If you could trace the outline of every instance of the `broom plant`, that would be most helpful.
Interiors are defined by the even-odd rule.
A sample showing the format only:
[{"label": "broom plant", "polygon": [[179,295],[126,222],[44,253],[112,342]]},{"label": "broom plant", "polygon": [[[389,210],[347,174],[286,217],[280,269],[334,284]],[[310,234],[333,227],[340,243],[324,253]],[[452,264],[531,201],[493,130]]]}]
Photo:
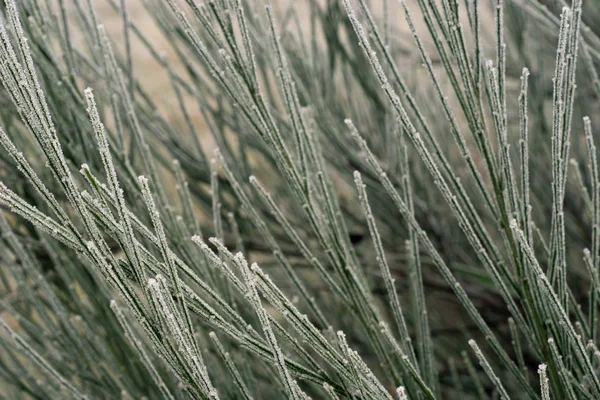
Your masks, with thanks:
[{"label": "broom plant", "polygon": [[[398,0],[309,0],[284,2],[233,0],[141,0],[141,5],[162,39],[147,35],[148,21],[139,23],[127,0],[103,0],[119,18],[118,35],[104,25],[95,0],[5,0],[0,21],[0,182],[0,231],[0,393],[6,399],[279,399],[599,399],[598,308],[600,304],[600,181],[596,146],[600,92],[600,7],[592,0]],[[157,66],[150,76],[141,72],[138,48]],[[146,89],[153,80],[164,80],[171,90],[157,96]]]}]

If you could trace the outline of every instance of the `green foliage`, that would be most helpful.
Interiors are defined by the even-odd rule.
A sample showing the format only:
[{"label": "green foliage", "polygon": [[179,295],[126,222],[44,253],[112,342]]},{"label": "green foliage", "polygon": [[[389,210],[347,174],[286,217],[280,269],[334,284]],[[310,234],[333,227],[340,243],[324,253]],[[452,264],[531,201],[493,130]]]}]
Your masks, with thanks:
[{"label": "green foliage", "polygon": [[[600,7],[594,1],[564,0],[425,1],[311,0],[277,3],[236,0],[143,0],[144,7],[170,47],[168,59],[128,11],[128,1],[105,0],[121,18],[122,36],[111,39],[90,0],[6,0],[0,23],[0,80],[3,85],[0,113],[0,202],[9,212],[0,215],[0,387],[6,398],[169,399],[263,398],[400,399],[575,399],[600,399],[600,353],[598,346],[600,291],[600,186],[594,126],[599,124]],[[143,76],[132,51],[139,45],[160,67],[161,77]],[[172,85],[172,94],[157,99],[145,90],[147,79],[164,79]],[[174,105],[178,118],[167,119],[163,110]],[[214,151],[202,140],[209,133],[216,145]],[[202,122],[192,116],[190,105],[200,110]]]}]

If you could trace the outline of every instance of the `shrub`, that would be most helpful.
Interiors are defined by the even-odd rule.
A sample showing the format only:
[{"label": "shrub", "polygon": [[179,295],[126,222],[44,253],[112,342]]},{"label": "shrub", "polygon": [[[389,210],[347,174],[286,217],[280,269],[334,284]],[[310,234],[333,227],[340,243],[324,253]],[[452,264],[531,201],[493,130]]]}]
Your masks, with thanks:
[{"label": "shrub", "polygon": [[[600,247],[600,186],[593,126],[598,123],[600,36],[598,3],[527,0],[464,1],[308,0],[275,8],[267,1],[211,0],[202,5],[193,0],[144,0],[144,6],[169,47],[168,57],[129,13],[127,1],[107,0],[123,22],[116,47],[90,1],[6,0],[0,28],[0,79],[3,83],[0,138],[2,144],[0,202],[11,212],[0,216],[2,235],[0,373],[7,398],[194,398],[353,398],[357,399],[516,398],[600,398],[598,327]],[[144,76],[132,49],[140,47],[160,66],[160,76]],[[171,83],[172,94],[150,95],[144,85],[159,78]],[[211,153],[202,130],[210,134],[216,149]]]}]

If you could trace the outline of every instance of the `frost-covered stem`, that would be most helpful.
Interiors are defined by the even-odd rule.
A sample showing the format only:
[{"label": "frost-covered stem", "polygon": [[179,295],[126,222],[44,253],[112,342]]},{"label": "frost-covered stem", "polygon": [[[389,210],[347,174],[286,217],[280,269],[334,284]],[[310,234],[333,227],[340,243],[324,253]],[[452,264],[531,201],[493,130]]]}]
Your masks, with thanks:
[{"label": "frost-covered stem", "polygon": [[124,249],[127,256],[133,267],[137,282],[143,286],[147,280],[145,272],[141,264],[138,248],[134,243],[135,238],[122,188],[120,186],[110,150],[104,125],[101,121],[98,111],[93,93],[91,87],[84,90],[87,106],[87,111],[96,136],[96,140],[108,182],[110,192],[113,193],[116,200],[117,211],[124,231],[123,239]]},{"label": "frost-covered stem", "polygon": [[236,255],[236,264],[243,276],[247,287],[247,295],[259,319],[268,343],[275,356],[276,367],[284,383],[286,394],[290,399],[299,400],[301,397],[297,391],[285,362],[284,356],[282,350],[279,345],[276,337],[272,329],[267,312],[262,305],[256,286],[256,279],[251,270],[255,266],[249,267],[244,257],[240,255]]},{"label": "frost-covered stem", "polygon": [[542,400],[550,400],[550,394],[549,383],[546,370],[547,370],[547,368],[546,364],[540,364],[538,368],[538,372],[539,376],[541,392]]},{"label": "frost-covered stem", "polygon": [[252,400],[253,398],[250,393],[237,368],[235,365],[229,352],[225,351],[225,349],[214,332],[210,332],[209,335],[210,338],[214,343],[218,353],[221,358],[234,379],[237,388],[238,388],[244,399],[248,400]]},{"label": "frost-covered stem", "polygon": [[358,171],[354,171],[354,177],[355,185],[357,189],[360,203],[366,218],[370,234],[371,235],[376,254],[376,259],[381,271],[386,287],[387,292],[397,328],[400,334],[400,339],[403,344],[404,350],[417,370],[418,370],[418,365],[412,342],[406,323],[395,286],[395,281],[391,274],[389,266],[386,259],[380,235],[367,197],[366,188],[362,181],[362,177]]},{"label": "frost-covered stem", "polygon": [[[186,357],[192,361],[195,371],[198,375],[205,383],[207,392],[215,392],[206,373],[204,363],[200,352],[193,337],[194,330],[184,296],[185,295],[180,284],[177,268],[171,254],[160,216],[155,204],[148,182],[147,178],[140,176],[138,180],[141,187],[143,198],[151,218],[158,240],[158,245],[160,249],[163,260],[167,265],[174,294],[178,307],[173,304],[171,308],[176,324],[170,324],[171,329],[177,328],[180,342],[179,345],[184,347]],[[149,281],[148,288],[156,289]],[[161,283],[161,280],[157,278],[157,282]]]},{"label": "frost-covered stem", "polygon": [[475,340],[471,339],[468,342],[471,347],[481,366],[485,372],[488,377],[492,382],[499,394],[502,400],[511,400],[500,380],[489,363],[486,357],[477,344]]}]

